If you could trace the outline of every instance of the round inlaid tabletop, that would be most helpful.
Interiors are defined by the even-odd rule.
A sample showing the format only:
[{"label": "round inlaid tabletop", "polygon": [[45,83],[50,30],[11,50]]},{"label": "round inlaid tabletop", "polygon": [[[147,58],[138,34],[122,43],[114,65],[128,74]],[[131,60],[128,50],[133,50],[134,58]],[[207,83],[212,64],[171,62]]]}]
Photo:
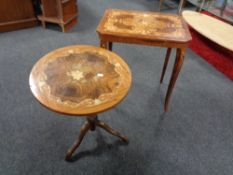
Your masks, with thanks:
[{"label": "round inlaid tabletop", "polygon": [[95,114],[105,111],[117,105],[128,93],[131,83],[131,72],[128,66],[119,56],[114,53],[104,49],[92,46],[79,45],[75,46],[69,46],[52,51],[40,59],[34,66],[31,72],[29,80],[30,87],[33,94],[41,104],[54,111],[65,114],[81,116]]}]

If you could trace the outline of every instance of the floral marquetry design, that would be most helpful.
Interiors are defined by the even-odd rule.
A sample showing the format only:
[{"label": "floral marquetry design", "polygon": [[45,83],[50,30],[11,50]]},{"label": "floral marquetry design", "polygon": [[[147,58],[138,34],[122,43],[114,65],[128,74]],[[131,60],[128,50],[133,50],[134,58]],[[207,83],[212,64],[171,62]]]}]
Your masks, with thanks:
[{"label": "floral marquetry design", "polygon": [[106,11],[104,15],[104,19],[103,19],[98,27],[97,31],[101,34],[117,35],[121,36],[132,37],[132,36],[139,37],[145,37],[151,39],[156,39],[179,40],[184,41],[188,40],[187,35],[188,35],[186,26],[183,20],[179,15],[159,13],[147,12],[134,11],[130,10],[125,10],[111,9]]},{"label": "floral marquetry design", "polygon": [[166,111],[168,110],[168,106],[171,96],[173,90],[184,59],[185,53],[189,43],[192,39],[187,25],[183,19],[180,15],[164,13],[160,13],[141,11],[129,10],[111,9],[107,9],[104,14],[97,28],[97,32],[100,40],[100,47],[108,49],[112,51],[114,43],[119,43],[136,44],[148,46],[154,46],[163,47],[167,48],[167,52],[160,80],[160,83],[162,83],[166,70],[169,60],[172,48],[177,50],[176,58],[173,69],[172,73],[165,98],[164,109]]},{"label": "floral marquetry design", "polygon": [[127,65],[120,57],[113,53],[106,50],[91,46],[69,46],[71,47],[62,48],[54,51],[45,56],[37,62],[32,70],[30,77],[30,85],[33,93],[40,102],[49,108],[62,113],[78,115],[96,113],[103,111],[115,105],[124,98],[127,93],[131,83],[131,74]]}]

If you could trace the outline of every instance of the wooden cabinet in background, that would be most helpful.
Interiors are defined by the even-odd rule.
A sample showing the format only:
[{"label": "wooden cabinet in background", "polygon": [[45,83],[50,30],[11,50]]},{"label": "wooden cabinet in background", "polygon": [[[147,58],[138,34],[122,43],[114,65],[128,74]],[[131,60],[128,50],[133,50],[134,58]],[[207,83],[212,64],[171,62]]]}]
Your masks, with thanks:
[{"label": "wooden cabinet in background", "polygon": [[33,1],[31,0],[0,0],[0,32],[10,31],[23,28],[31,27],[37,25],[37,21],[33,6]]},{"label": "wooden cabinet in background", "polygon": [[43,27],[45,28],[46,26],[46,22],[55,23],[59,25],[62,29],[63,32],[66,32],[68,30],[77,23],[78,10],[77,1],[78,0],[41,0],[41,3],[42,15],[39,15],[38,18],[41,22]]}]

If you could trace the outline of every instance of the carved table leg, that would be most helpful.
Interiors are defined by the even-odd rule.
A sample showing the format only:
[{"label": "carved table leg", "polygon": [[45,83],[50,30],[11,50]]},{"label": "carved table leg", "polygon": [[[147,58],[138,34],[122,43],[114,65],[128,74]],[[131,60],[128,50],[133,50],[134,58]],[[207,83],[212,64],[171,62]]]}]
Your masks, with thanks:
[{"label": "carved table leg", "polygon": [[113,130],[112,128],[102,121],[98,120],[96,120],[96,125],[100,127],[111,134],[118,137],[124,141],[124,142],[128,142],[128,138],[126,136],[122,136],[119,132]]},{"label": "carved table leg", "polygon": [[69,160],[74,152],[78,147],[82,141],[85,135],[91,127],[91,125],[89,121],[86,121],[82,126],[80,130],[80,134],[78,138],[72,146],[68,151],[66,155],[65,160]]},{"label": "carved table leg", "polygon": [[100,47],[103,48],[108,49],[108,42],[103,40],[100,40]]},{"label": "carved table leg", "polygon": [[171,52],[171,48],[168,48],[167,51],[165,59],[163,68],[160,80],[160,83],[164,82],[163,81],[164,76],[166,71],[167,66],[170,56]]},{"label": "carved table leg", "polygon": [[171,95],[177,79],[182,66],[185,54],[185,49],[187,48],[178,48],[176,53],[176,57],[174,65],[173,70],[169,84],[168,89],[166,95],[164,107],[165,113],[168,109],[168,107]]},{"label": "carved table leg", "polygon": [[118,137],[124,141],[127,142],[128,140],[128,138],[124,136],[123,136],[118,132],[113,130],[112,128],[102,121],[98,120],[97,115],[96,116],[88,117],[87,116],[87,121],[83,124],[80,130],[80,134],[78,138],[73,145],[68,151],[66,155],[65,160],[70,160],[71,157],[74,152],[78,147],[81,143],[86,133],[90,130],[94,131],[97,125],[98,126],[102,128],[113,135]]},{"label": "carved table leg", "polygon": [[111,52],[112,50],[113,43],[112,42],[108,42],[108,48]]}]

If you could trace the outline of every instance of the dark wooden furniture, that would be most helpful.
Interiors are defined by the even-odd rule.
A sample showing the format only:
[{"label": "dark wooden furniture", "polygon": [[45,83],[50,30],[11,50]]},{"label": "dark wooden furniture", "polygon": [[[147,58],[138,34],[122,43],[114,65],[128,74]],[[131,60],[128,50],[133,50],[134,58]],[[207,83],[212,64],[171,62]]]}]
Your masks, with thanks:
[{"label": "dark wooden furniture", "polygon": [[69,46],[67,47],[58,49],[51,52],[43,57],[36,63],[31,72],[29,80],[31,91],[40,103],[49,109],[59,113],[75,116],[87,116],[86,121],[80,130],[80,134],[77,140],[74,144],[68,151],[65,159],[69,160],[76,149],[80,144],[84,136],[88,130],[94,130],[97,125],[110,133],[118,137],[124,141],[128,141],[127,137],[121,135],[120,133],[113,130],[105,123],[97,119],[97,114],[105,111],[117,105],[127,94],[131,84],[131,73],[129,68],[125,62],[118,56],[110,51],[92,46]]},{"label": "dark wooden furniture", "polygon": [[190,40],[191,40],[191,36],[187,27],[181,16],[173,14],[167,14],[135,11],[110,9],[105,11],[103,18],[98,26],[97,31],[99,35],[100,41],[100,46],[104,48],[112,49],[112,43],[115,42],[137,44],[165,47],[168,48],[162,73],[160,83],[162,83],[163,79],[169,59],[172,47],[177,49],[175,61],[172,74],[167,92],[164,106],[164,110],[167,111],[170,98],[183,62],[187,45]]},{"label": "dark wooden furniture", "polygon": [[10,31],[34,26],[37,25],[37,20],[34,12],[32,0],[1,0],[0,3],[0,32]]},{"label": "dark wooden furniture", "polygon": [[39,15],[38,18],[41,22],[43,27],[45,28],[46,26],[46,22],[49,22],[54,23],[60,25],[61,28],[64,33],[77,23],[78,9],[76,2],[78,1],[74,0],[41,0],[42,14],[43,15]]}]

